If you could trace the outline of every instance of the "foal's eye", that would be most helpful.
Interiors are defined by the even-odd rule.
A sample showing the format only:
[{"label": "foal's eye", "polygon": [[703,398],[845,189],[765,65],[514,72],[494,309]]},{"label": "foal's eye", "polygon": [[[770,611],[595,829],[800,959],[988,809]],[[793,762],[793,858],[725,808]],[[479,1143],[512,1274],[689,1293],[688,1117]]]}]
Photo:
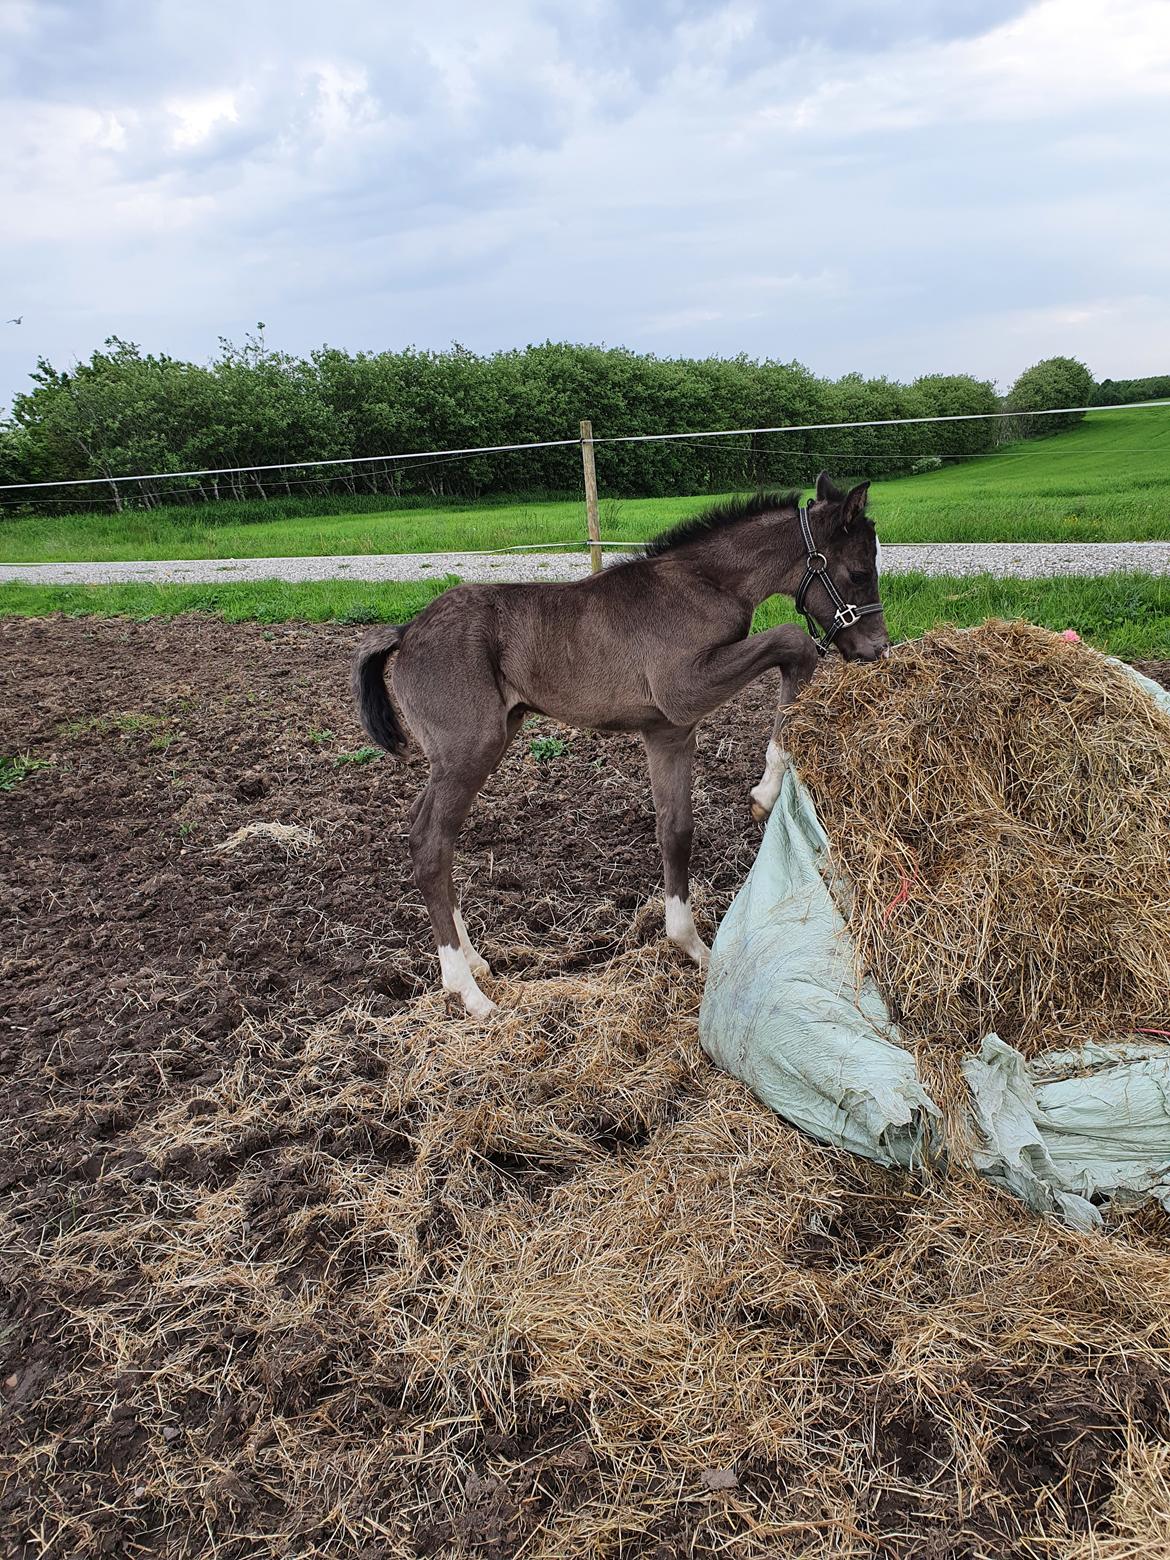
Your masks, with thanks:
[{"label": "foal's eye", "polygon": [[870,574],[868,570],[862,569],[851,569],[849,572],[849,579],[854,585],[863,586],[869,582]]}]

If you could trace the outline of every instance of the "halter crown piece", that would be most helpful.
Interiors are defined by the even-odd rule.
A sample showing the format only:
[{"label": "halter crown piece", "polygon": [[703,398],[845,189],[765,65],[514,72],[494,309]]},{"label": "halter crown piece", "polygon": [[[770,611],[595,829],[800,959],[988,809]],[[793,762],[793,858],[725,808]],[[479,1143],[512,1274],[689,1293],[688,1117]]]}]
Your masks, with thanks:
[{"label": "halter crown piece", "polygon": [[[795,608],[804,617],[810,636],[815,640],[819,656],[825,656],[841,630],[856,624],[864,615],[882,611],[881,602],[859,605],[845,602],[840,595],[828,571],[828,562],[824,554],[816,547],[809,522],[807,505],[798,507],[798,516],[806,554],[805,573],[795,594]],[[817,624],[804,605],[808,590],[814,579],[819,579],[835,610],[835,615],[818,638]]]}]

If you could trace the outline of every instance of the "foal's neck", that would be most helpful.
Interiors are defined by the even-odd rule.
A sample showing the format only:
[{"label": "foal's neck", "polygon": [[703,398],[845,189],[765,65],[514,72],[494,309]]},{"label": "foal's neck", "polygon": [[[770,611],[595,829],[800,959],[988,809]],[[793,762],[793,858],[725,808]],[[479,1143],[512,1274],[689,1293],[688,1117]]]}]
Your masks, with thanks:
[{"label": "foal's neck", "polygon": [[729,532],[725,538],[728,544],[725,555],[737,591],[754,606],[776,594],[794,595],[805,569],[806,555],[795,508],[787,508],[758,516]]}]

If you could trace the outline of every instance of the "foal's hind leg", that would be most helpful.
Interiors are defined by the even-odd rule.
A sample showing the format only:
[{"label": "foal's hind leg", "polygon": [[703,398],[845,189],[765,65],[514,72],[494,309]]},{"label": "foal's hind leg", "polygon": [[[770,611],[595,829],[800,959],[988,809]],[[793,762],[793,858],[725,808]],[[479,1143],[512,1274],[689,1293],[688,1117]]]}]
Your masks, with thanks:
[{"label": "foal's hind leg", "polygon": [[703,968],[708,963],[709,950],[696,931],[690,906],[689,869],[693,833],[692,782],[695,739],[693,730],[668,729],[643,733],[648,755],[651,783],[664,870],[666,932],[668,937]]},{"label": "foal's hind leg", "polygon": [[495,1007],[479,988],[466,950],[469,946],[453,896],[452,866],[456,836],[480,787],[494,765],[489,763],[452,771],[433,767],[429,782],[419,802],[410,828],[410,844],[415,880],[427,906],[437,947],[443,987],[459,996],[468,1012],[477,1017],[487,1017]]},{"label": "foal's hind leg", "polygon": [[478,791],[499,762],[523,718],[523,709],[505,714],[501,705],[494,711],[479,710],[479,730],[462,750],[449,740],[440,744],[431,737],[431,776],[411,818],[410,845],[416,882],[426,903],[436,941],[444,989],[457,993],[472,1016],[486,1017],[495,1007],[479,988],[476,977],[489,973],[488,966],[472,945],[455,900],[452,872],[455,840]]},{"label": "foal's hind leg", "polygon": [[[471,941],[464,922],[452,882],[450,896],[458,939],[472,975],[477,978],[491,974],[489,965]],[[509,711],[506,717],[504,734],[488,770],[488,775],[496,768],[521,725],[527,712],[523,706],[518,706]]]}]

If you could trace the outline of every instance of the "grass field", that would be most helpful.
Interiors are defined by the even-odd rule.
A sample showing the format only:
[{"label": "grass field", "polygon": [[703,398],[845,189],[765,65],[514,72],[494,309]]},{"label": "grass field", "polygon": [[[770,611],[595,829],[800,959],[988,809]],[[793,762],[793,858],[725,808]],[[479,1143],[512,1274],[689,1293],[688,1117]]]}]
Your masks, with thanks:
[{"label": "grass field", "polygon": [[[871,510],[888,542],[957,541],[1133,540],[1170,538],[1170,403],[1163,409],[1092,414],[1071,432],[1021,444],[938,471],[874,484]],[[132,513],[17,518],[0,522],[0,562],[256,557],[471,550],[580,541],[584,531],[583,504],[577,500],[420,507],[417,500],[375,510],[364,500],[356,513],[338,513],[339,499],[320,506],[330,513],[304,513],[305,500],[288,505],[277,500],[268,512],[261,503]],[[618,499],[602,497],[602,535],[609,541],[642,541],[695,512],[709,497]]]},{"label": "grass field", "polygon": [[[1023,618],[1056,630],[1074,626],[1089,642],[1113,654],[1132,659],[1170,659],[1170,578],[1117,574],[1095,579],[1003,580],[988,576],[969,578],[930,578],[920,575],[889,576],[882,587],[893,638],[914,638],[941,621],[968,627],[992,617]],[[454,579],[415,584],[384,584],[353,582],[205,585],[115,585],[64,587],[0,586],[0,616],[42,616],[53,612],[102,616],[121,614],[140,619],[201,612],[232,621],[332,621],[356,625],[376,621],[407,621]],[[795,617],[789,599],[775,596],[758,610],[755,627],[766,627]]]}]

